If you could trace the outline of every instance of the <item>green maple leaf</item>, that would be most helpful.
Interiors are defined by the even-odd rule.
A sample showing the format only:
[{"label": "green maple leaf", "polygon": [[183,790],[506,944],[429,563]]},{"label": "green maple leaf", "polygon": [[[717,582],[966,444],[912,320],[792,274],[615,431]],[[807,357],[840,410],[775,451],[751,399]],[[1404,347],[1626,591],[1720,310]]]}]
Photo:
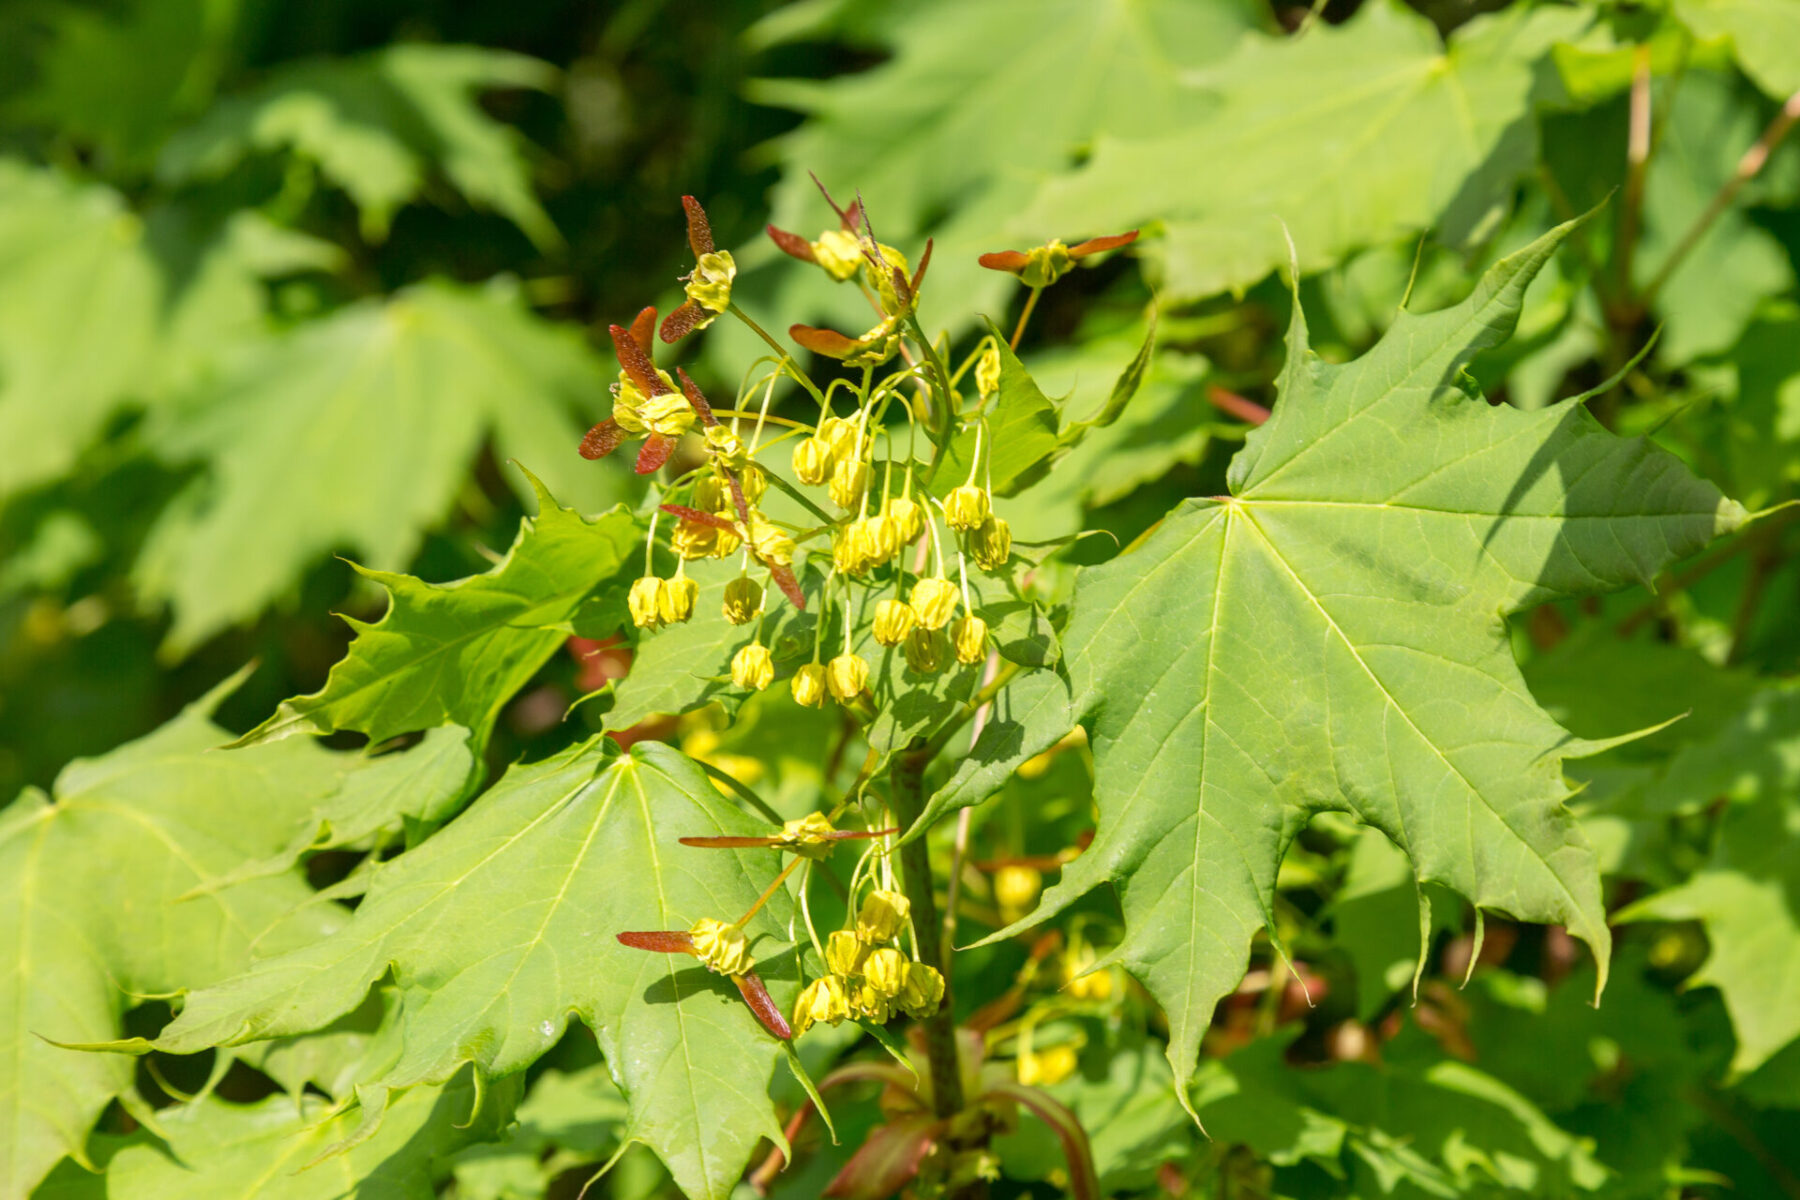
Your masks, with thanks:
[{"label": "green maple leaf", "polygon": [[484,437],[544,475],[555,492],[590,510],[605,501],[615,475],[596,469],[573,454],[581,429],[571,412],[591,412],[605,392],[608,376],[576,331],[542,321],[508,290],[430,283],[407,290],[388,302],[363,302],[259,345],[204,393],[158,411],[148,442],[167,462],[205,461],[208,469],[159,516],[134,573],[148,600],[169,602],[176,612],[168,649],[180,653],[226,625],[258,614],[323,554],[347,550],[379,570],[400,568],[413,555],[424,529],[444,518]]},{"label": "green maple leaf", "polygon": [[296,63],[281,68],[253,92],[215,104],[197,123],[168,140],[157,165],[160,182],[171,184],[220,178],[254,155],[289,151],[345,190],[361,209],[365,234],[375,241],[384,237],[395,210],[418,197],[426,186],[429,167],[435,167],[476,207],[490,209],[512,220],[541,250],[557,247],[561,238],[532,191],[520,134],[486,116],[475,93],[494,88],[548,89],[556,78],[553,68],[534,58],[474,46],[393,45],[357,58]]},{"label": "green maple leaf", "polygon": [[207,718],[217,692],[155,732],[97,759],[74,761],[59,775],[51,797],[31,790],[0,812],[0,946],[20,985],[0,990],[0,1057],[12,1065],[0,1077],[0,1193],[22,1196],[64,1154],[81,1159],[88,1129],[109,1100],[128,1089],[132,1075],[122,1060],[67,1051],[41,1039],[88,1043],[118,1036],[121,1015],[141,998],[217,980],[247,968],[254,952],[269,953],[296,939],[321,936],[342,922],[342,909],[320,903],[299,874],[286,869],[228,888],[224,878],[247,862],[276,856],[302,831],[310,835],[319,812],[385,760],[327,751],[308,739],[226,753],[214,750],[231,737]]},{"label": "green maple leaf", "polygon": [[1249,35],[1227,61],[1188,77],[1219,106],[1209,117],[1148,138],[1129,130],[1098,141],[1091,163],[1066,176],[1052,178],[1019,221],[1030,228],[1103,232],[1161,219],[1164,236],[1144,246],[1162,265],[1168,290],[1177,297],[1196,297],[1251,285],[1287,260],[1282,221],[1301,250],[1303,270],[1333,265],[1352,249],[1400,238],[1439,223],[1464,236],[1510,196],[1515,179],[1531,167],[1534,138],[1530,105],[1535,65],[1554,42],[1577,34],[1589,18],[1578,9],[1519,9],[1470,21],[1444,47],[1430,21],[1395,2],[1367,4],[1343,26],[1317,25],[1302,38]]},{"label": "green maple leaf", "polygon": [[162,280],[146,248],[144,226],[112,189],[78,183],[60,174],[0,158],[0,446],[0,506],[13,495],[64,476],[107,422],[137,391],[153,358],[163,296]]},{"label": "green maple leaf", "polygon": [[1296,309],[1277,409],[1232,462],[1229,495],[1184,501],[1135,552],[1080,573],[1066,633],[1068,683],[1051,671],[1029,675],[909,836],[952,807],[983,799],[998,778],[1081,721],[1091,733],[1101,817],[1097,838],[1020,927],[1039,923],[1103,881],[1117,883],[1128,932],[1116,955],[1145,982],[1170,1015],[1170,1061],[1185,1082],[1216,1000],[1240,980],[1254,932],[1271,921],[1276,871],[1287,845],[1314,813],[1338,809],[1383,832],[1410,857],[1417,877],[1449,886],[1481,907],[1566,925],[1605,961],[1609,941],[1593,856],[1569,812],[1560,761],[1605,747],[1567,734],[1532,699],[1513,660],[1503,615],[1546,599],[1637,583],[1744,520],[1744,511],[1646,440],[1613,438],[1577,403],[1529,413],[1488,405],[1459,385],[1470,357],[1509,335],[1526,285],[1573,226],[1564,226],[1494,266],[1464,303],[1429,315],[1402,314],[1379,345],[1361,360],[1334,367],[1310,355],[1303,315]]},{"label": "green maple leaf", "polygon": [[330,1200],[353,1194],[408,1200],[426,1200],[435,1195],[434,1167],[463,1147],[499,1136],[507,1123],[513,1098],[508,1088],[480,1093],[469,1070],[447,1085],[410,1088],[392,1101],[379,1131],[337,1155],[332,1146],[354,1135],[358,1113],[335,1111],[329,1101],[317,1096],[271,1096],[246,1105],[208,1097],[157,1114],[157,1137],[142,1132],[116,1145],[100,1176],[66,1163],[33,1194],[35,1200],[97,1200],[127,1196],[143,1200]]},{"label": "green maple leaf", "polygon": [[[628,930],[684,930],[701,916],[730,920],[749,908],[777,866],[773,853],[682,848],[675,836],[767,833],[767,829],[728,804],[696,765],[665,745],[642,742],[622,757],[597,738],[537,765],[515,767],[445,830],[385,864],[345,929],[312,945],[260,963],[246,974],[189,995],[180,1016],[152,1043],[120,1043],[120,1048],[188,1051],[300,1034],[323,1026],[362,1003],[371,985],[391,971],[399,989],[398,1054],[358,1083],[359,1092],[442,1081],[468,1063],[494,1078],[520,1072],[557,1042],[573,1013],[592,1029],[630,1105],[629,1138],[650,1144],[689,1196],[726,1196],[760,1138],[783,1139],[766,1091],[779,1045],[756,1021],[733,986],[684,955],[662,955],[625,947],[613,935]],[[790,907],[782,893],[750,925],[764,974],[783,1007],[792,1000],[792,969],[782,934]]]},{"label": "green maple leaf", "polygon": [[396,735],[453,723],[474,730],[483,741],[502,707],[569,637],[570,624],[592,591],[626,565],[640,538],[632,515],[621,507],[592,522],[559,505],[534,477],[538,516],[525,519],[508,555],[488,573],[445,584],[430,584],[402,574],[365,570],[390,596],[389,611],[375,624],[349,620],[358,634],[319,692],[284,701],[273,715],[243,740],[254,743],[302,733],[328,734],[345,728],[364,732],[376,744]]},{"label": "green maple leaf", "polygon": [[1756,1069],[1800,1036],[1800,1011],[1792,1001],[1800,982],[1800,846],[1800,687],[1774,686],[1759,693],[1711,739],[1681,748],[1651,787],[1651,797],[1665,809],[1702,806],[1721,796],[1737,802],[1723,816],[1712,852],[1703,866],[1684,882],[1638,902],[1616,915],[1618,920],[1699,920],[1706,928],[1711,951],[1688,985],[1718,988],[1738,1037],[1731,1069],[1740,1074]]},{"label": "green maple leaf", "polygon": [[1702,40],[1728,39],[1743,71],[1771,97],[1783,102],[1800,89],[1800,57],[1795,51],[1800,45],[1800,9],[1784,0],[1673,0],[1673,13]]}]

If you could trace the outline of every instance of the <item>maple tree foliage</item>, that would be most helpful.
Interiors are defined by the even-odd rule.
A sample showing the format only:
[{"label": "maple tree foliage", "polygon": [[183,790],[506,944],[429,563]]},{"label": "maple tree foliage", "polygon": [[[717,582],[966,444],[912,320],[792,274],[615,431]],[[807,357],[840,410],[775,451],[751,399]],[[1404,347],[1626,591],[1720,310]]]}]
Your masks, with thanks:
[{"label": "maple tree foliage", "polygon": [[1710,1196],[1799,1194],[1800,772],[1800,496],[1800,21],[1773,0],[1315,6],[1292,0],[931,0],[915,5],[726,3],[657,9],[368,12],[213,0],[44,1],[0,20],[0,748],[0,1200],[181,1196],[629,1197]]}]

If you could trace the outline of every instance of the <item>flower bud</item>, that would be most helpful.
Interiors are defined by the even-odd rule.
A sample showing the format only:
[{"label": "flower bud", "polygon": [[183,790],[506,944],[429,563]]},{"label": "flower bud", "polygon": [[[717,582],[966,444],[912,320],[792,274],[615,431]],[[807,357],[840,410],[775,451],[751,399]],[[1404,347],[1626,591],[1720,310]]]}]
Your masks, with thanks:
[{"label": "flower bud", "polygon": [[851,985],[854,992],[855,1007],[858,1014],[874,1024],[886,1024],[893,1016],[893,1006],[889,998],[884,997],[866,980],[857,985],[854,981]]},{"label": "flower bud", "polygon": [[832,447],[823,437],[812,436],[799,441],[793,450],[792,463],[795,476],[803,485],[816,486],[826,481],[830,474],[833,460]]},{"label": "flower bud", "polygon": [[859,429],[856,421],[836,416],[826,418],[819,426],[818,437],[826,443],[833,461],[859,457]]},{"label": "flower bud", "polygon": [[851,703],[864,691],[869,673],[869,665],[859,654],[845,653],[832,658],[826,668],[826,682],[834,698],[845,704]]},{"label": "flower bud", "polygon": [[914,543],[924,532],[926,517],[923,504],[904,496],[896,496],[886,499],[881,514],[895,523],[898,529],[900,543],[904,545]]},{"label": "flower bud", "polygon": [[724,590],[723,612],[728,621],[735,625],[747,624],[756,618],[762,606],[765,591],[760,584],[747,576],[740,576],[728,582]]},{"label": "flower bud", "polygon": [[691,617],[699,589],[696,581],[684,576],[663,581],[658,594],[657,605],[659,618],[665,623],[685,622]]},{"label": "flower bud", "polygon": [[730,976],[742,975],[754,967],[754,959],[748,950],[748,941],[742,929],[713,919],[700,919],[689,931],[697,954],[708,968],[714,972]]},{"label": "flower bud", "polygon": [[1080,962],[1071,959],[1065,963],[1066,982],[1063,991],[1072,998],[1087,1000],[1104,1000],[1111,996],[1113,989],[1113,978],[1110,970],[1096,970],[1086,974],[1078,973],[1089,970],[1093,961],[1091,955]]},{"label": "flower bud", "polygon": [[846,930],[839,930],[831,933],[826,940],[825,959],[828,968],[834,975],[847,976],[858,974],[868,950],[867,946],[859,940],[853,932]]},{"label": "flower bud", "polygon": [[767,474],[762,467],[753,461],[746,460],[739,469],[739,478],[748,504],[756,504],[767,491]]},{"label": "flower bud", "polygon": [[714,551],[721,531],[710,525],[684,520],[679,522],[670,536],[671,547],[678,556],[686,560],[691,560],[710,556]]},{"label": "flower bud", "polygon": [[924,1019],[934,1014],[941,1003],[944,993],[944,979],[936,969],[916,961],[908,964],[907,976],[899,996],[901,1007],[908,1015],[916,1019]]},{"label": "flower bud", "polygon": [[640,628],[653,630],[660,627],[661,621],[658,610],[658,600],[663,580],[655,576],[644,576],[634,581],[628,592],[628,609],[635,625]]},{"label": "flower bud", "polygon": [[714,535],[710,550],[711,557],[718,558],[726,558],[736,553],[742,544],[742,540],[737,532],[732,529],[716,529]]},{"label": "flower bud", "polygon": [[854,521],[840,527],[834,536],[833,551],[833,564],[841,572],[853,575],[862,574],[879,561],[871,523],[867,519]]},{"label": "flower bud", "polygon": [[1035,903],[1042,889],[1042,877],[1040,872],[1029,866],[1013,864],[1001,867],[995,874],[993,883],[996,902],[1005,921],[1010,924],[1028,912]]},{"label": "flower bud", "polygon": [[735,686],[753,691],[762,691],[773,681],[774,669],[770,651],[758,642],[753,642],[738,649],[731,661],[731,678]]},{"label": "flower bud", "polygon": [[959,662],[965,664],[974,664],[982,661],[986,654],[987,624],[980,616],[968,615],[953,623],[950,632],[956,657]]},{"label": "flower bud", "polygon": [[962,485],[952,490],[944,501],[945,522],[955,529],[965,531],[977,529],[990,514],[991,502],[987,489],[971,485]]},{"label": "flower bud", "polygon": [[815,261],[835,281],[842,282],[852,278],[862,266],[864,261],[857,235],[841,229],[825,231],[811,246]]},{"label": "flower bud", "polygon": [[692,507],[702,511],[729,514],[735,510],[735,500],[731,493],[728,481],[716,475],[706,475],[695,483],[692,498]]},{"label": "flower bud", "polygon": [[945,657],[944,635],[935,630],[919,627],[909,633],[904,644],[904,653],[909,669],[919,675],[933,674],[942,667]]},{"label": "flower bud", "polygon": [[1005,519],[991,514],[971,535],[970,540],[973,556],[982,567],[992,570],[1003,566],[1011,556],[1012,540],[1009,523]]},{"label": "flower bud", "polygon": [[791,679],[791,688],[794,699],[804,707],[819,707],[823,702],[825,691],[825,667],[821,664],[814,662],[802,666]]},{"label": "flower bud", "polygon": [[769,563],[785,565],[790,564],[795,548],[794,538],[758,514],[753,514],[750,532],[752,548],[759,557]]},{"label": "flower bud", "polygon": [[990,344],[977,364],[975,375],[979,394],[983,399],[999,391],[1002,363],[997,344]]},{"label": "flower bud", "polygon": [[862,966],[862,972],[871,989],[882,999],[891,999],[899,996],[904,987],[908,971],[908,961],[898,949],[891,947],[884,947],[870,951]]},{"label": "flower bud", "polygon": [[668,437],[677,437],[687,432],[692,426],[696,417],[695,411],[683,395],[677,392],[646,398],[639,411],[644,423],[650,431]]},{"label": "flower bud", "polygon": [[910,913],[910,902],[902,893],[885,890],[874,890],[863,900],[858,912],[856,934],[865,943],[876,945],[890,941],[906,926]]},{"label": "flower bud", "polygon": [[815,1023],[823,1022],[836,1025],[851,1015],[845,981],[837,975],[827,975],[808,984],[797,1000],[793,1025],[796,1035],[802,1034]]},{"label": "flower bud", "polygon": [[713,314],[723,313],[729,306],[732,286],[736,271],[732,255],[727,251],[715,251],[700,255],[696,267],[689,276],[685,289],[686,296],[700,307]]},{"label": "flower bud", "polygon": [[846,510],[856,508],[868,488],[870,472],[866,462],[858,458],[839,460],[833,468],[828,489],[828,493],[833,503]]},{"label": "flower bud", "polygon": [[959,594],[955,584],[944,578],[920,578],[915,582],[911,592],[910,600],[921,628],[933,630],[942,628],[955,613]]},{"label": "flower bud", "polygon": [[782,844],[805,857],[823,859],[829,851],[830,845],[829,835],[835,831],[829,819],[821,812],[816,811],[804,817],[790,820],[784,823],[781,838]]},{"label": "flower bud", "polygon": [[900,550],[903,545],[899,523],[890,516],[883,515],[867,519],[877,563],[890,561]]},{"label": "flower bud", "polygon": [[876,608],[873,633],[877,643],[885,647],[892,647],[900,644],[913,629],[917,621],[917,615],[906,602],[889,598],[879,602]]},{"label": "flower bud", "polygon": [[728,426],[720,423],[707,427],[704,436],[708,452],[726,465],[734,468],[742,465],[746,458],[745,446],[740,437]]}]

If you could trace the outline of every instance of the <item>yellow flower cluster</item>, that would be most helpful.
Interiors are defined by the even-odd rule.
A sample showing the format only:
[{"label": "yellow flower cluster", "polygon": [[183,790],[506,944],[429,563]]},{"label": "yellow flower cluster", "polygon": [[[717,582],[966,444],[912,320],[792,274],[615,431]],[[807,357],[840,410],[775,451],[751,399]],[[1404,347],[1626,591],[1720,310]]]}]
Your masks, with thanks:
[{"label": "yellow flower cluster", "polygon": [[819,1022],[835,1025],[853,1016],[884,1024],[899,1012],[920,1020],[934,1013],[943,999],[944,979],[934,968],[910,959],[893,943],[908,923],[911,907],[903,894],[876,889],[862,902],[854,929],[834,931],[826,941],[825,956],[828,974],[807,985],[797,1001],[793,1026],[797,1035]]}]

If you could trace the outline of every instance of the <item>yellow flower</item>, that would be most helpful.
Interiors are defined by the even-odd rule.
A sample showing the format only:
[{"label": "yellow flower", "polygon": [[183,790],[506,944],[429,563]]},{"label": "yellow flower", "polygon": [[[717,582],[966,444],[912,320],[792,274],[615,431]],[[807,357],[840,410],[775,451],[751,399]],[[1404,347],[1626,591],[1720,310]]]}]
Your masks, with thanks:
[{"label": "yellow flower", "polygon": [[944,578],[921,578],[916,581],[911,591],[911,605],[917,616],[920,626],[932,630],[942,628],[954,615],[959,595],[956,585]]},{"label": "yellow flower", "polygon": [[819,426],[818,436],[827,445],[832,461],[858,458],[859,429],[856,421],[836,416],[829,416]]},{"label": "yellow flower", "polygon": [[804,857],[822,860],[828,855],[832,844],[828,837],[834,830],[830,821],[823,813],[815,811],[804,817],[791,820],[784,823],[781,836],[782,844]]},{"label": "yellow flower", "polygon": [[997,392],[1000,385],[1002,362],[997,344],[990,344],[976,366],[976,381],[979,394],[984,398]]},{"label": "yellow flower", "polygon": [[856,520],[838,528],[834,534],[833,547],[833,564],[838,571],[845,574],[860,575],[877,562],[873,534],[868,520]]},{"label": "yellow flower", "polygon": [[1020,1055],[1017,1063],[1018,1079],[1021,1084],[1045,1086],[1054,1085],[1072,1074],[1078,1068],[1078,1054],[1073,1044],[1063,1043],[1038,1053],[1027,1052]]},{"label": "yellow flower", "polygon": [[953,623],[950,631],[956,657],[959,662],[965,664],[974,664],[982,661],[986,654],[987,624],[980,616],[969,615]]},{"label": "yellow flower", "polygon": [[828,935],[825,950],[825,961],[830,971],[837,976],[850,976],[859,972],[868,949],[850,930],[837,930]]},{"label": "yellow flower", "polygon": [[723,601],[723,614],[733,625],[744,625],[755,619],[762,607],[765,592],[760,584],[747,576],[741,575],[726,584]]},{"label": "yellow flower", "polygon": [[644,576],[634,581],[628,593],[628,609],[635,625],[640,628],[654,630],[662,624],[658,609],[658,601],[663,581],[655,576]]},{"label": "yellow flower", "polygon": [[770,651],[758,642],[752,642],[739,649],[734,655],[731,662],[731,677],[735,686],[759,692],[769,686],[775,674]]},{"label": "yellow flower", "polygon": [[902,1009],[910,1016],[916,1019],[924,1019],[935,1013],[941,1003],[944,993],[944,980],[936,969],[919,962],[910,962],[908,966],[907,977],[899,997]]},{"label": "yellow flower", "polygon": [[717,424],[707,428],[704,436],[708,451],[727,466],[735,468],[741,466],[746,459],[746,450],[741,438],[726,425]]},{"label": "yellow flower", "polygon": [[887,562],[897,554],[903,545],[900,523],[886,513],[867,519],[871,535],[877,562]]},{"label": "yellow flower", "polygon": [[811,243],[814,259],[834,281],[843,282],[854,276],[865,262],[858,237],[852,233],[839,228],[823,232],[818,240]]},{"label": "yellow flower", "polygon": [[767,491],[767,475],[763,468],[755,462],[746,460],[739,468],[739,474],[741,485],[748,503],[756,504]]},{"label": "yellow flower", "polygon": [[823,665],[815,662],[801,667],[791,679],[791,688],[794,699],[801,705],[809,707],[819,707],[823,702],[825,691],[825,669]]},{"label": "yellow flower", "polygon": [[855,700],[865,688],[869,674],[869,665],[861,656],[853,653],[845,653],[832,659],[825,669],[826,681],[833,697],[841,703],[847,704]]},{"label": "yellow flower", "polygon": [[1017,920],[1032,908],[1041,891],[1042,877],[1040,872],[1029,866],[1013,864],[1001,867],[995,874],[993,883],[996,900],[1004,920],[1010,923]]},{"label": "yellow flower", "polygon": [[713,919],[701,919],[689,930],[696,952],[706,966],[714,972],[730,976],[742,975],[754,967],[755,962],[748,949],[748,941],[742,929]]},{"label": "yellow flower", "polygon": [[829,477],[834,458],[830,444],[820,437],[814,436],[799,441],[793,450],[792,463],[796,478],[805,485],[816,486],[824,482]]},{"label": "yellow flower", "polygon": [[814,1024],[820,1022],[836,1025],[851,1015],[845,980],[835,975],[827,975],[808,984],[797,1000],[793,1025],[796,1035],[802,1034]]},{"label": "yellow flower", "polygon": [[867,490],[869,481],[869,465],[861,459],[844,459],[837,462],[832,471],[828,492],[833,503],[846,510],[856,507]]},{"label": "yellow flower", "polygon": [[862,974],[876,995],[885,1000],[898,997],[904,988],[908,973],[908,959],[895,947],[883,947],[871,951],[862,964]]},{"label": "yellow flower", "polygon": [[696,581],[684,576],[663,581],[658,593],[657,604],[659,618],[665,623],[685,622],[691,617],[699,589]]},{"label": "yellow flower", "polygon": [[[700,255],[696,267],[689,277],[685,287],[685,295],[700,307],[715,315],[723,312],[729,307],[732,284],[735,277],[735,263],[729,251],[714,251]],[[700,322],[694,328],[702,328],[706,322]]]},{"label": "yellow flower", "polygon": [[[649,431],[642,412],[647,399],[627,374],[622,371],[613,390],[615,399],[611,416],[626,433],[641,436]],[[655,372],[670,393],[678,392],[672,379],[667,372],[658,368]]]},{"label": "yellow flower", "polygon": [[735,502],[727,480],[717,475],[706,475],[695,483],[692,498],[692,506],[702,511],[728,514],[735,510]]},{"label": "yellow flower", "polygon": [[987,518],[991,509],[991,499],[986,489],[968,484],[953,489],[943,502],[946,522],[954,529],[968,531],[978,528]]},{"label": "yellow flower", "polygon": [[917,622],[917,615],[908,603],[888,597],[879,602],[876,608],[873,631],[876,642],[886,648],[900,644],[912,630]]},{"label": "yellow flower", "polygon": [[971,549],[976,560],[982,567],[992,570],[1003,566],[1011,556],[1012,540],[1009,523],[1004,519],[991,514],[970,536]]},{"label": "yellow flower", "polygon": [[914,543],[924,533],[926,516],[923,505],[905,496],[896,496],[886,499],[881,514],[895,523],[898,529],[901,545]]},{"label": "yellow flower", "polygon": [[859,910],[857,920],[857,936],[865,942],[873,945],[891,941],[907,924],[910,913],[910,902],[902,893],[886,890],[874,890],[866,897]]},{"label": "yellow flower", "polygon": [[884,1024],[891,1019],[893,1007],[889,998],[881,996],[873,986],[865,980],[860,986],[854,985],[856,1008],[859,1014],[875,1024]]},{"label": "yellow flower", "polygon": [[639,412],[646,427],[652,432],[669,437],[677,437],[687,432],[692,426],[696,417],[695,411],[684,396],[677,391],[647,398],[640,407]]},{"label": "yellow flower", "polygon": [[763,561],[785,565],[790,563],[795,549],[794,539],[787,533],[758,514],[752,513],[750,532],[752,549]]}]

